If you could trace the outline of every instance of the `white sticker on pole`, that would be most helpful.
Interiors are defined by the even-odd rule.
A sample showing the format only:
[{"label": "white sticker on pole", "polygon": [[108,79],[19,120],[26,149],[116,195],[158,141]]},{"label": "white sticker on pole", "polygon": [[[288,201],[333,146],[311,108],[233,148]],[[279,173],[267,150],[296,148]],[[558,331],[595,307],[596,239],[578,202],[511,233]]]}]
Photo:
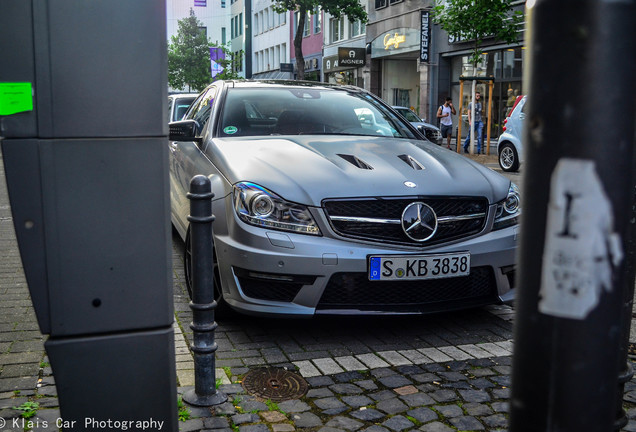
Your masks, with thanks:
[{"label": "white sticker on pole", "polygon": [[613,215],[611,203],[604,191],[593,161],[572,159],[562,159],[558,163],[552,175],[548,210],[540,292],[539,311],[545,314],[563,318],[583,320],[598,305],[603,289],[611,292],[613,269],[622,261],[623,257],[619,235],[613,232]]}]

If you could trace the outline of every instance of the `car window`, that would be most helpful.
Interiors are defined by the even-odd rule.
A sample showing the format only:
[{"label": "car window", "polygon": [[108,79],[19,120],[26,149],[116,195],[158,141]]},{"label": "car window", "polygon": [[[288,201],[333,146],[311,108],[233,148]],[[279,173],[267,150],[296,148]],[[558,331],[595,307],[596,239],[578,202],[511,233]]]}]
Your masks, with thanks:
[{"label": "car window", "polygon": [[170,97],[168,100],[168,117],[169,121],[173,121],[172,120],[170,117],[172,110],[171,110],[173,102],[173,101]]},{"label": "car window", "polygon": [[220,136],[275,135],[328,134],[386,136],[415,138],[404,123],[380,104],[362,94],[327,88],[281,87],[270,87],[266,88],[229,88],[224,102],[219,131]]},{"label": "car window", "polygon": [[193,97],[189,97],[185,98],[176,98],[174,102],[175,105],[173,113],[173,117],[170,121],[176,121],[181,120],[189,107],[195,98]]},{"label": "car window", "polygon": [[199,132],[201,132],[209,119],[216,94],[216,87],[212,87],[200,95],[192,104],[188,110],[184,119],[191,119],[197,121],[200,127]]},{"label": "car window", "polygon": [[413,122],[421,122],[422,120],[414,113],[410,110],[406,109],[399,109],[398,112],[405,117],[408,121]]}]

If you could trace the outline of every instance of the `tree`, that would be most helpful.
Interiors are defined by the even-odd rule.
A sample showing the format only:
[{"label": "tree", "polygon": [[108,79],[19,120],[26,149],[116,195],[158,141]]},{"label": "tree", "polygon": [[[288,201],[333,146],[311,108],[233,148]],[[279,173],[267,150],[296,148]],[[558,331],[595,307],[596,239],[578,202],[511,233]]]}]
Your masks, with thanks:
[{"label": "tree", "polygon": [[297,71],[299,80],[304,80],[304,59],[302,49],[302,41],[304,28],[308,13],[314,14],[318,7],[332,16],[337,19],[344,15],[351,21],[361,21],[365,24],[368,19],[366,11],[358,0],[274,0],[274,5],[273,9],[278,13],[283,13],[287,11],[298,12],[299,19],[297,25],[294,40],[294,49],[296,60]]},{"label": "tree", "polygon": [[168,81],[171,87],[181,89],[187,87],[191,90],[199,91],[203,89],[212,81],[210,64],[209,45],[206,35],[201,29],[202,23],[197,19],[191,7],[189,16],[178,21],[178,33],[172,37],[168,49]]},{"label": "tree", "polygon": [[[477,66],[482,59],[483,52],[481,46],[485,38],[494,38],[508,43],[512,43],[518,40],[519,25],[523,19],[523,13],[519,11],[512,12],[511,0],[436,0],[433,12],[433,19],[450,35],[473,43],[470,61],[473,67],[473,74],[476,75]],[[474,154],[474,128],[470,127],[470,152]],[[472,80],[471,99],[474,107],[476,81]],[[471,110],[470,124],[474,125],[474,110]]]}]

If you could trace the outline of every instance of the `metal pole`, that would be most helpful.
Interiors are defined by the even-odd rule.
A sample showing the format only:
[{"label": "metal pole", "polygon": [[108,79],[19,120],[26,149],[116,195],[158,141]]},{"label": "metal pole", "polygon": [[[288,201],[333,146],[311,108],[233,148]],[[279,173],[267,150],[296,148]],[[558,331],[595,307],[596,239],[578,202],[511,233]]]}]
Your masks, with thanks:
[{"label": "metal pole", "polygon": [[217,347],[215,340],[215,330],[217,325],[214,319],[214,312],[217,306],[214,296],[214,281],[212,237],[212,224],[214,220],[211,201],[214,196],[212,192],[210,179],[202,175],[197,175],[192,178],[190,185],[190,192],[187,196],[190,201],[190,214],[187,219],[191,222],[192,273],[192,300],[189,305],[193,312],[193,320],[190,326],[193,331],[193,343],[190,348],[193,352],[195,371],[195,387],[183,394],[183,399],[190,404],[197,406],[208,406],[217,405],[227,401],[227,396],[216,389],[215,364],[215,354]]},{"label": "metal pole", "polygon": [[461,140],[462,120],[462,113],[463,93],[463,89],[464,81],[460,76],[460,87],[459,96],[458,119],[458,129],[456,141],[456,152],[460,154],[462,146]]},{"label": "metal pole", "polygon": [[634,121],[636,114],[636,89],[633,78],[636,73],[636,1],[566,0],[528,0],[527,8],[529,42],[526,81],[530,86],[524,138],[526,157],[523,185],[524,206],[518,260],[520,264],[511,399],[510,431],[610,431],[617,425],[616,412],[623,394],[617,377],[625,368],[625,356],[620,355],[627,319],[620,317],[626,312],[625,299],[633,296],[634,274],[625,262],[633,257],[633,242],[629,241],[634,229],[632,204],[635,180]]},{"label": "metal pole", "polygon": [[491,135],[492,113],[492,101],[494,82],[492,78],[488,81],[489,89],[488,114],[487,133],[485,152],[486,155],[490,155],[490,141]]}]

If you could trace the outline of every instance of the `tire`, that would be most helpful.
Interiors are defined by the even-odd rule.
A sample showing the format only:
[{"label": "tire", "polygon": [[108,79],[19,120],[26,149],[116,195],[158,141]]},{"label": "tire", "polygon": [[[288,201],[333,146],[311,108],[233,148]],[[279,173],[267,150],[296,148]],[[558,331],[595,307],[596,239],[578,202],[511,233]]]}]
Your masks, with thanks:
[{"label": "tire", "polygon": [[498,160],[499,164],[503,171],[508,172],[518,171],[519,167],[519,160],[517,152],[514,146],[510,143],[506,141],[499,149],[499,155]]},{"label": "tire", "polygon": [[[214,300],[218,303],[215,311],[217,315],[226,316],[230,314],[230,308],[224,300],[223,297],[217,258],[215,249],[213,249],[214,293]],[[185,241],[184,254],[184,275],[189,298],[192,300],[192,258],[190,237],[191,233],[190,229],[188,228]]]}]

